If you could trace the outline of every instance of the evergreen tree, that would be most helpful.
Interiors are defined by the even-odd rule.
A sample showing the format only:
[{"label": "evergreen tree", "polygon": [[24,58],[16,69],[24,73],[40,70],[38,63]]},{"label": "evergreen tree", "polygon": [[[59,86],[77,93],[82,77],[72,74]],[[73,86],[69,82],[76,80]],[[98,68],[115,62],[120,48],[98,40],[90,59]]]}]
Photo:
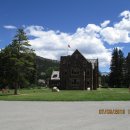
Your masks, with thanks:
[{"label": "evergreen tree", "polygon": [[28,43],[28,39],[23,29],[19,29],[18,28],[17,33],[12,42],[12,44],[10,44],[2,50],[0,55],[1,55],[2,59],[1,57],[2,64],[0,65],[4,67],[2,69],[4,73],[1,72],[2,77],[4,76],[8,81],[9,83],[13,85],[15,89],[14,94],[18,94],[17,93],[18,88],[28,83],[34,83],[34,79],[33,75],[37,74],[36,73],[35,56],[35,55],[34,51],[30,48],[30,44]]},{"label": "evergreen tree", "polygon": [[110,68],[111,72],[110,73],[110,79],[109,77],[110,81],[109,82],[110,86],[114,87],[117,86],[118,82],[118,68],[117,70],[118,66],[118,59],[119,61],[118,56],[118,49],[116,48],[114,48],[112,55],[111,63]]},{"label": "evergreen tree", "polygon": [[128,53],[128,55],[126,59],[126,81],[127,87],[130,87],[130,53]]},{"label": "evergreen tree", "polygon": [[126,76],[125,78],[126,73],[125,68],[125,58],[123,53],[122,50],[118,49],[119,48],[114,48],[112,55],[111,63],[110,68],[111,72],[110,73],[110,79],[109,77],[110,81],[109,82],[110,86],[115,87],[123,87],[125,84],[125,80]]},{"label": "evergreen tree", "polygon": [[118,53],[119,57],[119,64],[118,62],[119,66],[118,65],[119,69],[118,67],[118,73],[119,79],[118,86],[121,87],[125,86],[126,70],[125,65],[125,58],[123,53],[122,50],[119,49],[118,51],[119,55]]}]

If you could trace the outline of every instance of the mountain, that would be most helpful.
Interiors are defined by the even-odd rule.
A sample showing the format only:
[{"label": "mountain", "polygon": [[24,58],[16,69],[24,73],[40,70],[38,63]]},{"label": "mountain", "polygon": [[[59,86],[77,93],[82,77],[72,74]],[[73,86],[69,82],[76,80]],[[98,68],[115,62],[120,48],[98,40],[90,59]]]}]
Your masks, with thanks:
[{"label": "mountain", "polygon": [[[38,78],[45,78],[45,79],[50,77],[53,70],[59,70],[59,66],[60,62],[57,60],[48,59],[38,56],[36,56],[36,62],[37,70]],[[46,76],[41,76],[44,75]]]}]

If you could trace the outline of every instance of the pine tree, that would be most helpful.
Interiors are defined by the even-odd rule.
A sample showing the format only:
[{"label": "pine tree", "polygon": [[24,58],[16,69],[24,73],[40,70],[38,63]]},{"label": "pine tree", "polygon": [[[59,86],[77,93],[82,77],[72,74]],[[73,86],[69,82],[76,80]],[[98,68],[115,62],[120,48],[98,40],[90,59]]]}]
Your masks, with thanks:
[{"label": "pine tree", "polygon": [[130,53],[128,53],[128,56],[126,58],[126,81],[127,87],[130,87]]},{"label": "pine tree", "polygon": [[119,64],[118,62],[119,66],[118,65],[119,69],[118,67],[118,73],[119,79],[118,86],[121,87],[125,86],[126,70],[125,65],[125,58],[123,53],[122,50],[119,49],[118,51],[119,55]]},{"label": "pine tree", "polygon": [[112,55],[110,70],[111,70],[110,75],[110,79],[109,77],[110,81],[109,82],[110,86],[115,87],[123,87],[125,84],[126,72],[125,68],[126,70],[125,65],[125,58],[123,53],[122,50],[118,49],[119,48],[114,48]]},{"label": "pine tree", "polygon": [[115,87],[117,86],[118,82],[118,70],[117,72],[118,64],[118,59],[119,61],[118,56],[118,49],[116,48],[114,48],[112,55],[111,63],[110,68],[111,72],[110,73],[110,81],[109,82],[110,86]]},{"label": "pine tree", "polygon": [[0,65],[4,67],[2,69],[4,73],[1,72],[1,77],[5,77],[8,81],[9,83],[13,85],[15,89],[14,94],[17,94],[17,91],[20,86],[25,85],[28,83],[31,83],[33,78],[34,73],[36,73],[35,59],[36,55],[35,56],[34,49],[33,51],[30,47],[30,44],[28,43],[28,39],[23,29],[19,29],[18,28],[17,33],[12,42],[12,44],[10,44],[1,51],[0,57],[3,57],[0,59],[2,63],[2,64]]}]

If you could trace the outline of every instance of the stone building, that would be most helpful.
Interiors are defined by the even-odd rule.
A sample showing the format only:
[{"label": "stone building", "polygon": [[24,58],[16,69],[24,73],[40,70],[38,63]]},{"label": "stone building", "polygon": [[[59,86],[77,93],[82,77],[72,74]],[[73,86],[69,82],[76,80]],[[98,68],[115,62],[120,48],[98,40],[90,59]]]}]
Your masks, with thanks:
[{"label": "stone building", "polygon": [[130,53],[128,53],[128,56],[126,58],[126,71],[127,79],[126,77],[127,82],[127,86],[130,87]]},{"label": "stone building", "polygon": [[87,59],[77,50],[70,56],[61,56],[60,67],[60,89],[71,90],[87,90],[89,87],[92,90],[96,90],[98,86],[98,59]]}]

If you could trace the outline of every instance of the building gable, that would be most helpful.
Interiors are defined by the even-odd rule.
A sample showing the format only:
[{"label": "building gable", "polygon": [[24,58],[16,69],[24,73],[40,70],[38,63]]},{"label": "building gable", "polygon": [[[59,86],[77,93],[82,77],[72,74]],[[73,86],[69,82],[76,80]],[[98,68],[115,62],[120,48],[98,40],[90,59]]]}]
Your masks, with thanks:
[{"label": "building gable", "polygon": [[73,65],[76,64],[77,64],[83,67],[83,66],[87,66],[85,67],[90,66],[91,66],[91,64],[81,53],[77,50],[71,55],[70,59]]},{"label": "building gable", "polygon": [[[61,89],[78,89],[87,90],[87,88],[96,89],[98,85],[98,63],[94,62],[97,61],[97,62],[99,61],[95,59],[91,60],[87,59],[77,50],[70,56],[63,56],[61,57],[60,66],[60,77],[61,85]],[[96,67],[93,67],[94,66]]]}]

